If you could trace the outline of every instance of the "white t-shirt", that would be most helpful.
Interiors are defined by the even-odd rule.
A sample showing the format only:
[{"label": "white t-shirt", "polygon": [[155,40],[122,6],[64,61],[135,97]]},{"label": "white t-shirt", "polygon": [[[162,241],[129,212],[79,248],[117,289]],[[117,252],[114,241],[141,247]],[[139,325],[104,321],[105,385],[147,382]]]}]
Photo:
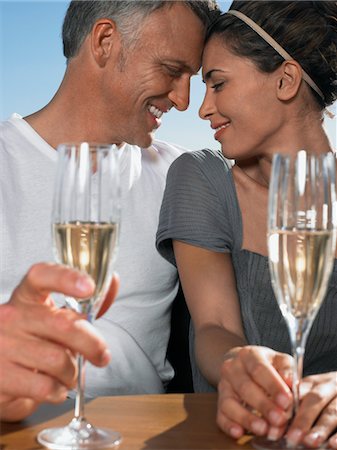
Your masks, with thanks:
[{"label": "white t-shirt", "polygon": [[[113,358],[107,368],[96,368],[88,364],[86,374],[86,394],[89,396],[162,392],[164,384],[173,377],[173,371],[166,359],[166,351],[170,330],[170,307],[178,288],[177,271],[156,252],[155,237],[167,170],[172,161],[185,150],[180,147],[156,140],[148,150],[126,144],[121,148],[122,216],[119,252],[115,268],[120,277],[120,289],[116,301],[104,316],[94,323],[108,344]],[[33,263],[54,260],[51,236],[51,210],[57,154],[19,115],[14,114],[9,120],[0,124],[0,256],[0,303],[8,301],[12,291]]]}]

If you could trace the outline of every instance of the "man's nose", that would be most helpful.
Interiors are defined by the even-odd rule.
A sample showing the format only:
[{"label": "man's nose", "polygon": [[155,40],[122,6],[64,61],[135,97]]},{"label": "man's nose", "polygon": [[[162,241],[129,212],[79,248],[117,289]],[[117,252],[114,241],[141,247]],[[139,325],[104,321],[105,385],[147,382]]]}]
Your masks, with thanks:
[{"label": "man's nose", "polygon": [[175,108],[180,111],[184,111],[188,108],[190,99],[190,78],[180,78],[175,80],[174,79],[172,88],[168,96],[169,99],[172,103]]}]

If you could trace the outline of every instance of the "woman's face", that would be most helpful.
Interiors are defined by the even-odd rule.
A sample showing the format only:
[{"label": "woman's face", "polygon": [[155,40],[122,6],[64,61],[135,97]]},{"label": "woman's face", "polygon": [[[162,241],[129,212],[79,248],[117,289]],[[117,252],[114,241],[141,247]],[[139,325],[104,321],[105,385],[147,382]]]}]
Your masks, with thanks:
[{"label": "woman's face", "polygon": [[209,120],[214,133],[214,138],[220,142],[223,154],[228,158],[239,160],[261,155],[273,153],[272,148],[277,147],[282,122],[281,105],[277,98],[277,85],[279,81],[275,72],[271,74],[261,72],[250,59],[238,56],[231,52],[229,48],[225,46],[222,37],[213,36],[207,43],[204,51],[202,67],[203,77],[206,84],[206,94],[199,112],[201,119]]}]

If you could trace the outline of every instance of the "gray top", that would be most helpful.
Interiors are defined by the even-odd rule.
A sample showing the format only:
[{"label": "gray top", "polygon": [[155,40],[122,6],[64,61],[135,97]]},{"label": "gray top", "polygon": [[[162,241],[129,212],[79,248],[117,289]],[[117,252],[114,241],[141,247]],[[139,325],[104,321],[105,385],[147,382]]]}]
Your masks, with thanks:
[{"label": "gray top", "polygon": [[[267,257],[242,249],[242,220],[230,164],[225,159],[220,152],[205,149],[183,154],[172,165],[168,173],[157,235],[157,249],[165,259],[176,265],[172,244],[173,239],[218,252],[230,252],[235,273],[245,336],[249,344],[266,346],[281,352],[291,353],[289,334],[285,323],[272,290]],[[337,265],[336,260],[325,300],[314,322],[307,344],[304,363],[304,375],[337,370]],[[208,389],[197,370],[192,351],[191,358],[195,391]]]}]

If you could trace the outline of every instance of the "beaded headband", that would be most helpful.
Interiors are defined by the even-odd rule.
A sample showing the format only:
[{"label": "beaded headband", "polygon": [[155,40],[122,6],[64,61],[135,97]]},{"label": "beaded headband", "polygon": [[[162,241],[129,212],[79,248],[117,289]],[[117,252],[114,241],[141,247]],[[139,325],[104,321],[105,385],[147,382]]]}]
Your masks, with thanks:
[{"label": "beaded headband", "polygon": [[[226,13],[237,17],[245,23],[252,29],[273,48],[278,54],[282,56],[285,61],[294,60],[288,52],[282,47],[265,31],[257,24],[251,19],[239,11],[235,10],[230,10]],[[302,69],[302,79],[321,97],[324,101],[324,95],[317,85],[307,73]]]}]

